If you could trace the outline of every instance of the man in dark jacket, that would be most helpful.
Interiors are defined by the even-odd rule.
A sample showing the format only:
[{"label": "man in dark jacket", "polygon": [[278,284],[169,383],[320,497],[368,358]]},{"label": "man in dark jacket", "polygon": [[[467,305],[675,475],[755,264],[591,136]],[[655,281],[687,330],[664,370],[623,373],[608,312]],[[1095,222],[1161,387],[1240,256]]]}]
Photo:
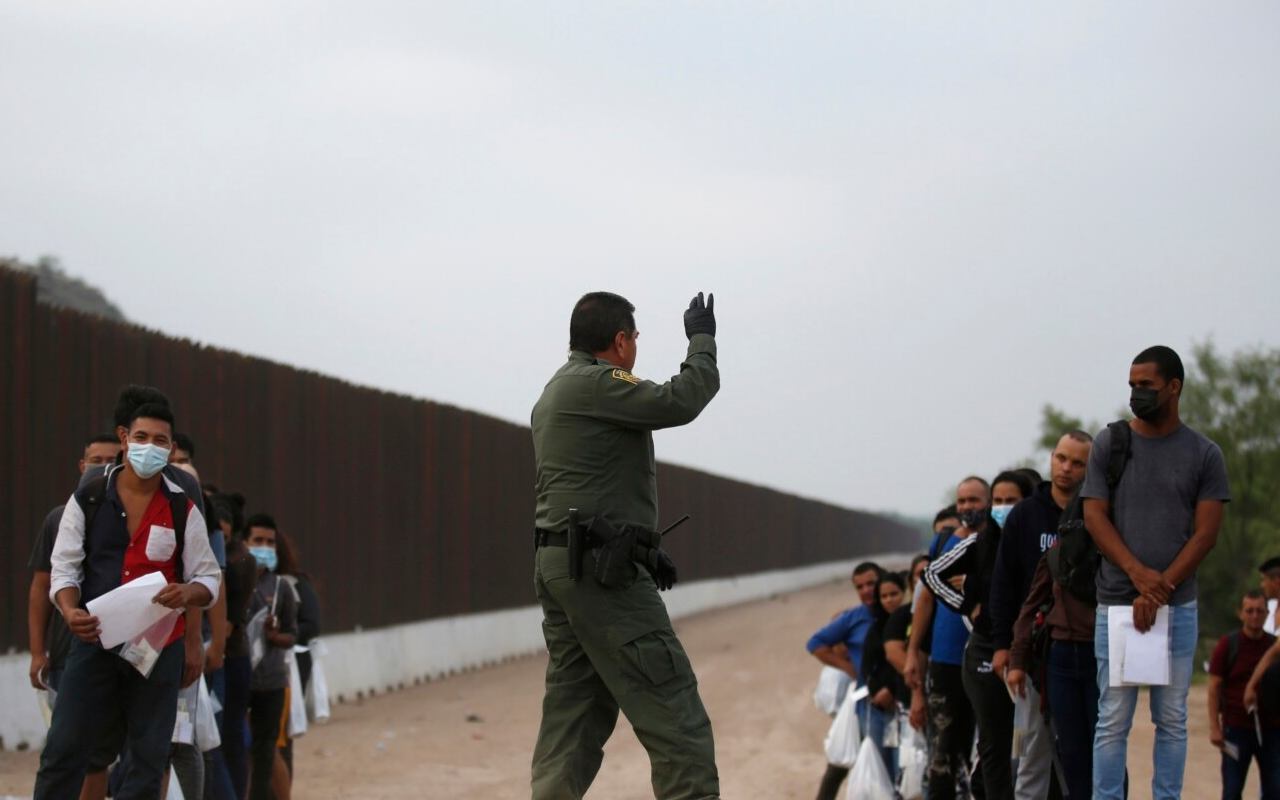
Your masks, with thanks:
[{"label": "man in dark jacket", "polygon": [[[990,593],[990,620],[995,653],[992,660],[993,673],[1002,678],[1009,665],[1009,650],[1013,635],[1013,624],[1029,592],[1037,564],[1056,540],[1060,516],[1084,480],[1093,437],[1082,431],[1070,431],[1060,438],[1051,455],[1050,470],[1051,480],[1040,484],[1031,497],[1017,504],[1006,519],[993,571]],[[1023,740],[1023,751],[1018,761],[1014,795],[1017,800],[1043,800],[1048,793],[1052,766],[1052,737],[1041,714],[1031,714],[1032,725]],[[1033,686],[1028,690],[1026,702],[1039,709],[1040,698]]]},{"label": "man in dark jacket", "polygon": [[1034,487],[1029,478],[1008,470],[991,482],[992,510],[965,524],[977,530],[977,536],[971,536],[931,564],[925,573],[925,580],[937,601],[971,620],[972,628],[964,653],[962,673],[963,690],[972,705],[978,728],[978,749],[983,787],[987,800],[1010,800],[1013,796],[1013,781],[1008,756],[1012,749],[1013,727],[1013,707],[1002,679],[994,673],[992,666],[995,648],[992,643],[989,607],[993,571],[1001,538],[1000,518],[994,511],[1001,506],[1014,506],[1031,495]]}]

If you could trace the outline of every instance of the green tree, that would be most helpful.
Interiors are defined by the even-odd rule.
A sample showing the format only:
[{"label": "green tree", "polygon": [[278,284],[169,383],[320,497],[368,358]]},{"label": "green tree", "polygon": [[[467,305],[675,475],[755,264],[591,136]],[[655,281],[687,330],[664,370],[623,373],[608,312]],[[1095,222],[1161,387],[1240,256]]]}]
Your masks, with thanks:
[{"label": "green tree", "polygon": [[1280,465],[1280,349],[1252,348],[1223,357],[1209,341],[1193,348],[1193,367],[1179,407],[1186,422],[1219,444],[1224,454],[1232,494],[1218,543],[1199,569],[1201,626],[1206,635],[1218,635],[1235,627],[1234,609],[1243,590],[1258,585],[1257,566],[1268,556],[1280,554]]},{"label": "green tree", "polygon": [[1094,423],[1087,424],[1079,417],[1073,416],[1067,412],[1058,408],[1051,404],[1044,404],[1041,413],[1040,434],[1036,442],[1037,449],[1047,454],[1052,453],[1062,435],[1068,431],[1083,430],[1091,434],[1095,433],[1098,426]]}]

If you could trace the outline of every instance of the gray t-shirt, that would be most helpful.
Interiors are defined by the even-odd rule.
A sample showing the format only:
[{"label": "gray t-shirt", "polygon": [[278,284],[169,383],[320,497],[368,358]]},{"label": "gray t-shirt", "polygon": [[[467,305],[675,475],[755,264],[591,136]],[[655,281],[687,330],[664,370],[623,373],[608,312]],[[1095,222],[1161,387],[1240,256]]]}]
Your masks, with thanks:
[{"label": "gray t-shirt", "polygon": [[[1145,437],[1132,430],[1131,456],[1115,492],[1112,518],[1127,548],[1145,566],[1161,571],[1168,567],[1194,533],[1195,506],[1201,501],[1230,501],[1224,458],[1218,445],[1184,424],[1169,435],[1157,438]],[[1097,575],[1098,603],[1105,605],[1127,605],[1138,596],[1126,573],[1104,558]],[[1109,457],[1111,433],[1107,428],[1098,433],[1092,448],[1082,493],[1084,498],[1107,499],[1106,469]],[[1177,587],[1170,597],[1170,605],[1186,604],[1198,598],[1195,574]]]}]

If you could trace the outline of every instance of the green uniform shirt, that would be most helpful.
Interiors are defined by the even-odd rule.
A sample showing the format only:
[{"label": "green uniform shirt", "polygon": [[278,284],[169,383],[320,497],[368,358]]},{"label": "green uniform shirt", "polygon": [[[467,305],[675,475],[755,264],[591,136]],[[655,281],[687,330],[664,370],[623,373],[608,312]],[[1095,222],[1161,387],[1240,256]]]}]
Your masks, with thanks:
[{"label": "green uniform shirt", "polygon": [[578,508],[582,519],[600,514],[613,525],[632,525],[655,531],[658,523],[656,468],[651,431],[686,424],[695,419],[720,388],[715,339],[708,334],[693,335],[679,373],[663,385],[644,380],[582,351],[571,351],[568,360],[549,381],[531,413],[536,469],[536,526],[548,530],[565,530],[568,508]]}]

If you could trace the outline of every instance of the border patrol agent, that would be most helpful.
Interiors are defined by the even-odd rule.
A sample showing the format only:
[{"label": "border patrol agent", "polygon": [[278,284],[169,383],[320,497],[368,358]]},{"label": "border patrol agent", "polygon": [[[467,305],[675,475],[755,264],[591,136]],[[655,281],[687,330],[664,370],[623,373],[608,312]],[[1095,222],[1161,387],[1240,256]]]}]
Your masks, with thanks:
[{"label": "border patrol agent", "polygon": [[695,675],[657,591],[675,583],[675,567],[659,546],[656,471],[651,431],[686,424],[694,420],[719,390],[713,297],[695,296],[683,318],[690,344],[679,374],[662,385],[633,376],[637,340],[632,304],[616,294],[597,292],[582,296],[571,314],[570,356],[546,386],[531,415],[536,467],[535,589],[544,613],[543,629],[549,655],[542,720],[532,762],[533,800],[582,798],[597,774],[621,707],[649,755],[654,796],[666,800],[720,797],[711,725],[698,693]]}]

